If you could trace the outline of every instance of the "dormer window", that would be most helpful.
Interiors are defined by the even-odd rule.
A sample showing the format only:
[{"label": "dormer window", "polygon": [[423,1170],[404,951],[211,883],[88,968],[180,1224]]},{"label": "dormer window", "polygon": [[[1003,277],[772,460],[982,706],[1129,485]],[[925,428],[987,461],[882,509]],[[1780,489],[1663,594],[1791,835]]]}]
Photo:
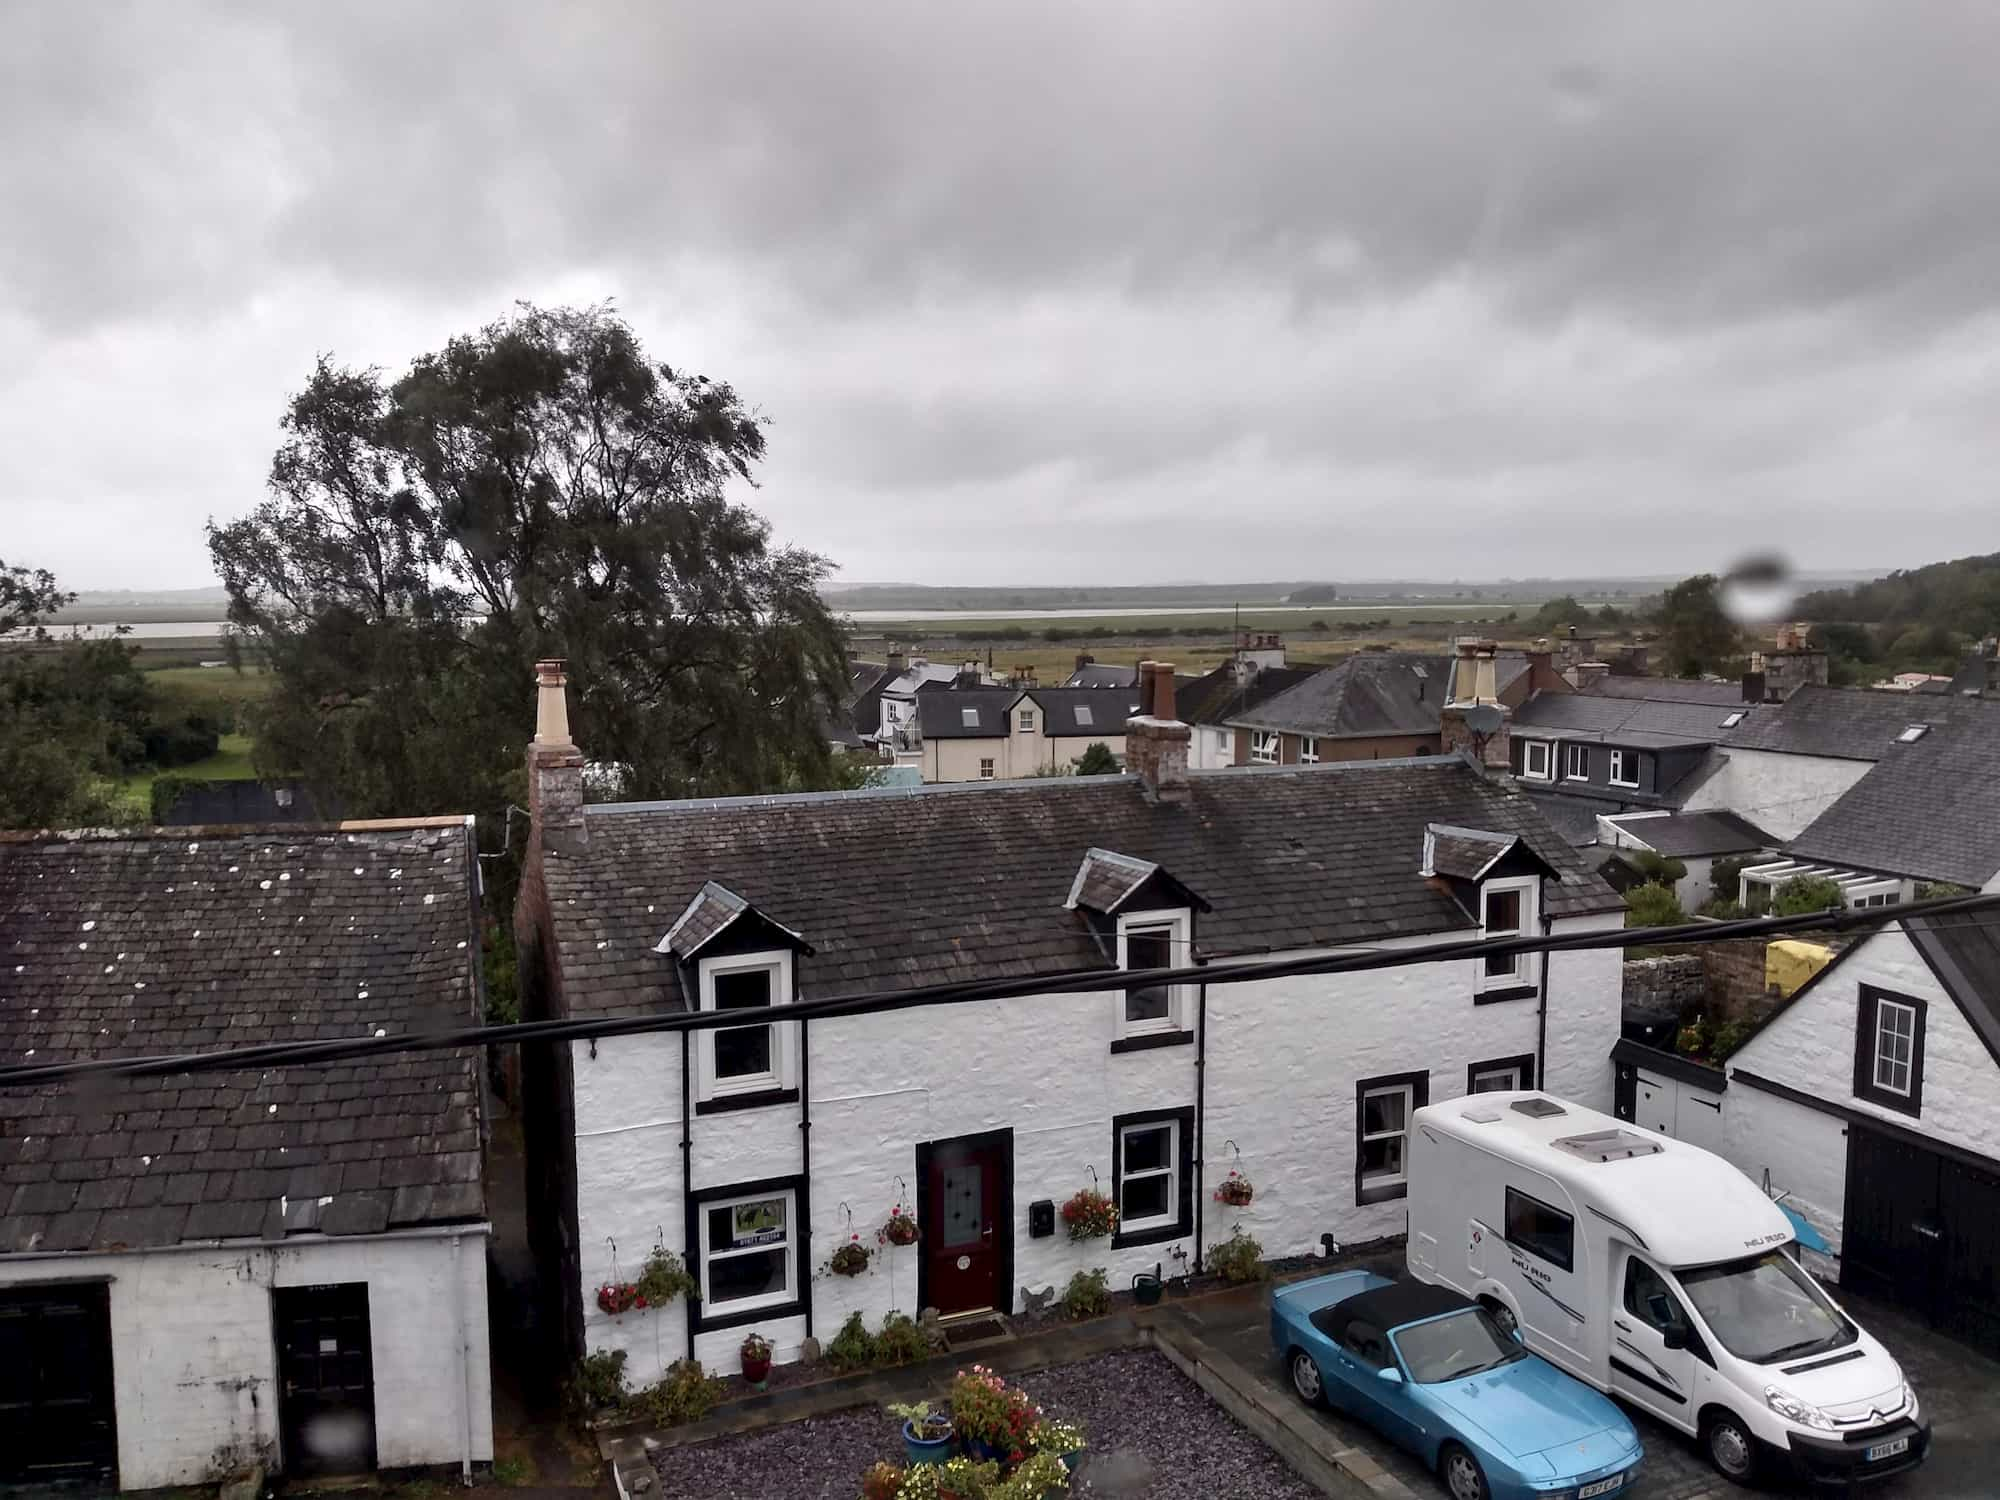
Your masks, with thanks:
[{"label": "dormer window", "polygon": [[[1191,946],[1191,914],[1185,910],[1137,912],[1118,918],[1118,963],[1121,970],[1138,971],[1188,966]],[[1120,1039],[1187,1032],[1191,1019],[1191,1006],[1187,997],[1188,985],[1144,984],[1125,988],[1120,1005],[1117,1034]]]},{"label": "dormer window", "polygon": [[[1117,970],[1130,972],[1192,967],[1195,963],[1194,926],[1196,912],[1210,910],[1207,902],[1155,863],[1095,847],[1087,850],[1074,878],[1065,908],[1083,917]],[[1112,1050],[1120,1052],[1192,1042],[1196,985],[1150,982],[1125,985],[1117,991]]]},{"label": "dormer window", "polygon": [[1018,712],[1017,718],[1019,731],[1023,733],[1033,733],[1036,726],[1036,715],[1033,709],[1023,709]]},{"label": "dormer window", "polygon": [[1609,751],[1609,762],[1608,779],[1611,785],[1632,788],[1639,786],[1638,752],[1615,748]]},{"label": "dormer window", "polygon": [[1526,779],[1551,780],[1552,747],[1549,742],[1530,739],[1524,740],[1522,774]]},{"label": "dormer window", "polygon": [[[1525,937],[1530,935],[1537,911],[1540,876],[1522,876],[1488,879],[1480,885],[1481,940]],[[1488,954],[1481,958],[1477,988],[1482,998],[1499,998],[1501,994],[1531,988],[1536,982],[1538,955],[1525,953]]]},{"label": "dormer window", "polygon": [[697,1034],[698,1098],[703,1102],[732,1101],[748,1096],[775,1095],[795,1087],[795,1027],[769,1021],[776,1008],[792,1000],[791,953],[778,950],[730,955],[700,960],[700,1009],[743,1015],[748,1024],[703,1030]]}]

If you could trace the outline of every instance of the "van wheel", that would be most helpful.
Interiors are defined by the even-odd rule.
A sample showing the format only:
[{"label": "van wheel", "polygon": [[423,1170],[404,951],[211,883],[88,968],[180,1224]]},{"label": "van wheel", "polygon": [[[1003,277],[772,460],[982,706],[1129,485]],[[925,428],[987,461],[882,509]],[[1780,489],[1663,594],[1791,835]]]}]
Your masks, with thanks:
[{"label": "van wheel", "polygon": [[1504,1304],[1492,1297],[1480,1298],[1480,1304],[1488,1311],[1503,1334],[1511,1335],[1517,1330],[1517,1321],[1513,1313]]},{"label": "van wheel", "polygon": [[1318,1407],[1324,1404],[1324,1392],[1322,1376],[1314,1359],[1305,1351],[1294,1348],[1289,1355],[1289,1364],[1291,1379],[1296,1393],[1305,1404],[1312,1407]]},{"label": "van wheel", "polygon": [[1712,1464],[1723,1476],[1738,1484],[1749,1485],[1755,1477],[1758,1454],[1755,1440],[1739,1418],[1725,1411],[1714,1414],[1705,1423],[1702,1436],[1705,1449]]},{"label": "van wheel", "polygon": [[1491,1500],[1491,1492],[1480,1466],[1470,1452],[1455,1442],[1445,1445],[1440,1458],[1440,1474],[1453,1500]]}]

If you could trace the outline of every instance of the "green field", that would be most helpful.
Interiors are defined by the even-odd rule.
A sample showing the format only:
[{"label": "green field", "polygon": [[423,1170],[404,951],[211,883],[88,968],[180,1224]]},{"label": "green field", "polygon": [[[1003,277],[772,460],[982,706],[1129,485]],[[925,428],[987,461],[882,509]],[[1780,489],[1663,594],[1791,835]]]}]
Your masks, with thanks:
[{"label": "green field", "polygon": [[272,683],[271,675],[263,668],[247,668],[240,672],[226,667],[173,666],[153,668],[148,666],[143,653],[139,663],[149,683],[163,701],[186,705],[189,711],[225,706],[236,707],[260,701],[269,694]]},{"label": "green field", "polygon": [[164,775],[203,780],[249,780],[257,776],[252,764],[253,741],[248,735],[226,734],[221,737],[217,753],[203,760],[166,770],[150,767],[121,780],[116,787],[121,800],[143,818],[150,818],[152,786],[157,778]]},{"label": "green field", "polygon": [[1392,626],[1444,622],[1500,622],[1510,611],[1524,618],[1535,614],[1543,600],[1469,601],[1436,604],[1342,603],[1296,609],[1243,609],[1238,616],[1229,612],[1191,612],[1042,616],[1012,619],[1004,615],[944,619],[924,618],[856,620],[854,634],[904,637],[1050,639],[1052,631],[1082,639],[1112,635],[1153,638],[1218,636],[1226,640],[1239,625],[1243,630],[1304,635],[1322,624],[1330,634],[1367,622],[1386,621]]}]

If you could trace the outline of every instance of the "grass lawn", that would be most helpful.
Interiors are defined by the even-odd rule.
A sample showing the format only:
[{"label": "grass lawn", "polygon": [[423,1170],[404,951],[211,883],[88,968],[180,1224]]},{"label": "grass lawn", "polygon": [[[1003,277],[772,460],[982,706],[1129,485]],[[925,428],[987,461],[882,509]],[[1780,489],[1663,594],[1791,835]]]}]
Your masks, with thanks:
[{"label": "grass lawn", "polygon": [[260,701],[269,694],[272,684],[271,674],[263,668],[247,668],[240,672],[224,667],[175,666],[147,669],[143,653],[139,662],[148,682],[163,701],[185,705],[191,711],[224,705],[239,705]]},{"label": "grass lawn", "polygon": [[221,737],[217,753],[203,760],[166,771],[150,768],[119,781],[118,788],[120,798],[142,815],[150,816],[152,786],[158,776],[168,774],[195,779],[218,780],[253,779],[256,774],[251,764],[252,738],[241,734],[229,734]]}]

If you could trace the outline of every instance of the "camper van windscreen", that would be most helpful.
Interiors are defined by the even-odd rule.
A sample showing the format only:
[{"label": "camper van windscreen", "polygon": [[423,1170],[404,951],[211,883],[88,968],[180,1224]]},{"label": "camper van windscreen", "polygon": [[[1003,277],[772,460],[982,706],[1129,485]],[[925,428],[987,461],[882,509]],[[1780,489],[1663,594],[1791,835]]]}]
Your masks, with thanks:
[{"label": "camper van windscreen", "polygon": [[1555,1147],[1588,1162],[1602,1163],[1658,1153],[1662,1148],[1658,1143],[1622,1129],[1615,1128],[1560,1138],[1553,1142]]}]

